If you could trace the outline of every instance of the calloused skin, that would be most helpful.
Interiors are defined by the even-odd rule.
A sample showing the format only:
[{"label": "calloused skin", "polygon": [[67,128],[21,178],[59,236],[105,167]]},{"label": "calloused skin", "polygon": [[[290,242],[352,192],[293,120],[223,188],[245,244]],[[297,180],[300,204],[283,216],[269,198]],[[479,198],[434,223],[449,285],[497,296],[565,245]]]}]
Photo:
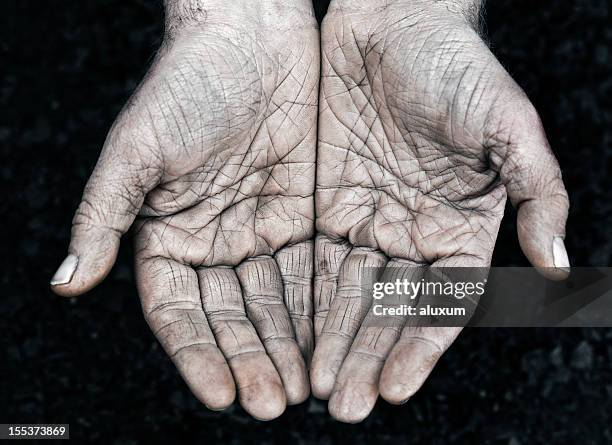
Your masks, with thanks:
[{"label": "calloused skin", "polygon": [[[115,260],[121,235],[135,223],[137,281],[145,318],[196,396],[211,409],[223,409],[233,402],[237,388],[242,406],[257,419],[271,419],[281,414],[286,404],[302,402],[310,393],[306,364],[313,348],[312,303],[316,121],[319,74],[319,43],[311,6],[298,2],[167,1],[167,37],[149,73],[113,126],[74,220],[68,265],[77,265],[64,283],[65,269],[52,288],[60,295],[73,296],[86,292],[105,278]],[[333,1],[322,29],[322,60],[317,165],[314,317],[317,342],[310,375],[314,395],[329,399],[330,413],[339,420],[356,423],[368,416],[379,394],[391,403],[404,403],[419,388],[460,329],[400,327],[394,319],[386,327],[363,318],[358,309],[363,266],[468,266],[488,266],[507,195],[518,208],[519,241],[529,260],[551,278],[564,278],[568,264],[559,259],[568,205],[558,166],[550,151],[539,118],[526,97],[495,59],[474,30],[479,4],[473,0],[342,1]]]},{"label": "calloused skin", "polygon": [[86,292],[104,279],[116,259],[120,238],[135,221],[136,269],[138,289],[146,320],[195,395],[210,409],[224,409],[233,402],[236,392],[244,409],[259,420],[278,417],[288,404],[302,403],[310,394],[306,362],[313,351],[311,282],[314,227],[314,192],[319,54],[318,30],[311,6],[307,1],[266,1],[168,0],[166,4],[166,34],[161,48],[147,76],[113,125],[74,219],[69,253],[78,258],[78,265],[68,283],[53,285],[54,292],[70,297]]},{"label": "calloused skin", "polygon": [[403,404],[421,387],[440,357],[458,335],[460,328],[404,327],[393,319],[387,324],[366,317],[360,306],[362,277],[367,266],[385,267],[390,275],[397,266],[438,267],[489,266],[507,196],[518,209],[518,236],[522,249],[532,264],[552,279],[563,279],[568,272],[567,255],[563,246],[568,202],[558,165],[549,147],[539,117],[525,95],[491,53],[476,31],[479,2],[472,0],[334,0],[321,27],[322,55],[316,194],[315,286],[314,291],[316,345],[310,372],[313,395],[329,401],[330,415],[344,422],[359,422],[369,415],[379,395],[392,404]]}]

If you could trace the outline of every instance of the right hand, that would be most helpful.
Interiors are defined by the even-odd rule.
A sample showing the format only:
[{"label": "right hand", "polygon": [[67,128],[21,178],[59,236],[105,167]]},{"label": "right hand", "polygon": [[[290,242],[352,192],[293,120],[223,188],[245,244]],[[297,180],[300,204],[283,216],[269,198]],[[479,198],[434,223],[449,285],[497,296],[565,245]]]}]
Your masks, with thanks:
[{"label": "right hand", "polygon": [[322,27],[322,61],[316,201],[318,239],[315,248],[315,328],[317,340],[311,371],[313,395],[329,400],[330,413],[339,420],[357,423],[369,414],[379,394],[391,403],[403,403],[421,387],[439,358],[459,334],[459,328],[416,328],[363,318],[360,287],[365,267],[386,267],[386,274],[398,267],[487,267],[490,263],[507,196],[518,209],[518,234],[522,249],[532,264],[552,279],[566,277],[569,265],[563,244],[568,201],[558,165],[548,145],[541,122],[529,100],[488,49],[473,27],[479,0],[337,0],[332,3]]},{"label": "right hand", "polygon": [[237,387],[242,406],[257,419],[271,419],[280,415],[287,404],[300,403],[308,397],[309,385],[305,361],[313,348],[311,295],[314,169],[319,62],[317,26],[309,3],[286,6],[281,1],[180,1],[167,1],[167,27],[165,40],[148,74],[111,129],[97,165],[88,183],[73,222],[69,254],[51,283],[54,292],[69,297],[85,293],[105,278],[115,261],[121,237],[138,217],[136,228],[136,275],[143,310],[149,325],[195,395],[211,409],[223,409],[232,404]]}]

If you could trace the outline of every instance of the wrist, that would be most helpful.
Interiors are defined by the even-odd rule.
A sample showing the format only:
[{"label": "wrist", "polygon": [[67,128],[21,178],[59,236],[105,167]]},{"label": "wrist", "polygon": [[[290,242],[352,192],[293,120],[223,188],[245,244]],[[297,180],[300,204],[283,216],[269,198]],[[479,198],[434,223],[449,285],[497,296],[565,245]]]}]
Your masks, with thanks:
[{"label": "wrist", "polygon": [[452,10],[475,10],[479,12],[484,5],[485,0],[332,0],[330,4],[330,8],[335,9],[367,9],[372,10],[381,9],[386,7],[401,6],[409,8],[413,8],[417,7],[425,10],[442,6]]},{"label": "wrist", "polygon": [[432,18],[458,19],[464,22],[466,21],[475,28],[479,27],[480,20],[484,7],[485,0],[332,0],[328,9],[328,15],[367,14],[409,14],[414,17],[415,21],[425,20]]},{"label": "wrist", "polygon": [[217,23],[240,18],[245,19],[246,23],[258,21],[264,23],[277,21],[280,25],[293,18],[298,18],[303,21],[311,17],[314,19],[314,13],[311,0],[227,0],[164,0],[166,20],[169,23],[188,23],[201,24],[207,22]]}]

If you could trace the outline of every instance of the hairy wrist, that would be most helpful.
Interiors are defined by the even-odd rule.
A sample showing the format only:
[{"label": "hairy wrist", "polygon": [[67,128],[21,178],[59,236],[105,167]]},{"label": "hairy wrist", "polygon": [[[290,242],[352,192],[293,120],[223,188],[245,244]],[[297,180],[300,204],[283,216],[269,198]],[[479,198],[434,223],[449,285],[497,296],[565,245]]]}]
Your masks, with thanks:
[{"label": "hairy wrist", "polygon": [[401,5],[408,7],[419,7],[424,9],[441,6],[445,6],[455,10],[474,10],[478,11],[484,6],[485,0],[331,0],[330,8],[348,9],[348,8],[371,9],[378,9],[383,7]]},{"label": "hairy wrist", "polygon": [[476,29],[480,27],[481,18],[484,7],[485,0],[332,0],[328,10],[328,15],[339,14],[343,15],[354,14],[406,13],[410,11],[415,17],[430,18],[445,16],[450,18],[454,17],[466,22]]},{"label": "hairy wrist", "polygon": [[281,21],[287,17],[298,16],[313,16],[312,2],[308,0],[230,0],[164,0],[166,16],[166,21],[191,22],[206,22],[212,20],[235,17],[244,17],[248,19],[270,19],[274,18]]}]

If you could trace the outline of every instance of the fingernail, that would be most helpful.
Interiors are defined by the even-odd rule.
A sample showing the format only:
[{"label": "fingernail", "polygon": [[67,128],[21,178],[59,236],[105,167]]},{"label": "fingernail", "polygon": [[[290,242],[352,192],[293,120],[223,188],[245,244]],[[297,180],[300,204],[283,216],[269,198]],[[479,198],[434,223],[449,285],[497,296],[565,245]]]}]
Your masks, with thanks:
[{"label": "fingernail", "polygon": [[54,286],[59,285],[68,284],[71,280],[77,267],[78,263],[78,257],[72,254],[69,254],[62,263],[59,267],[51,280],[50,284]]},{"label": "fingernail", "polygon": [[557,236],[553,237],[553,259],[555,268],[568,272],[570,271],[570,265],[568,255],[564,245],[563,237]]}]

